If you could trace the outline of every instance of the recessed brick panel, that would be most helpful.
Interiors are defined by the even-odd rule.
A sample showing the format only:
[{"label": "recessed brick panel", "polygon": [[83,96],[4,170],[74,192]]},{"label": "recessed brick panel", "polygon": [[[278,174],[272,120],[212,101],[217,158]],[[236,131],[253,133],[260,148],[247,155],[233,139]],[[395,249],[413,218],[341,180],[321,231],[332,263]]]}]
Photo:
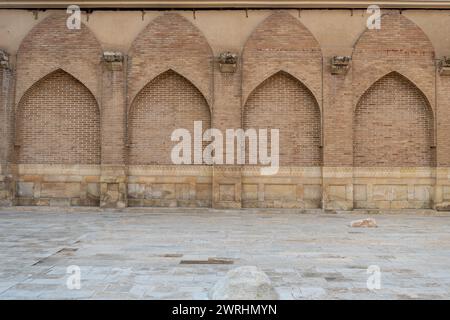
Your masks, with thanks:
[{"label": "recessed brick panel", "polygon": [[30,88],[23,97],[18,106],[17,123],[17,142],[20,146],[18,152],[17,163],[38,164],[100,164],[100,121],[99,110],[95,98],[85,86],[66,72],[59,70],[45,77]]},{"label": "recessed brick panel", "polygon": [[409,81],[397,73],[390,73],[375,83],[363,96],[357,106],[355,111],[354,150],[354,166],[387,166],[394,167],[399,166],[425,167],[434,165],[433,134],[433,118],[431,109],[422,93]]},{"label": "recessed brick panel", "polygon": [[137,37],[132,44],[128,54],[129,58],[128,79],[128,103],[131,104],[137,94],[148,82],[161,73],[170,69],[174,70],[189,79],[199,90],[205,97],[210,105],[212,102],[212,83],[212,70],[213,56],[211,48],[201,32],[185,18],[177,14],[167,13],[155,18]]},{"label": "recessed brick panel", "polygon": [[17,56],[17,72],[16,103],[18,103],[25,92],[36,82],[48,74],[60,68],[64,69],[74,76],[88,88],[99,101],[100,65],[102,53],[101,45],[87,26],[82,23],[80,29],[69,30],[65,24],[69,15],[64,11],[60,12],[57,11],[42,21],[28,33],[20,45]]},{"label": "recessed brick panel", "polygon": [[242,61],[243,59],[242,100],[245,102],[252,91],[263,81],[280,70],[285,71],[293,75],[304,83],[313,93],[318,101],[321,101],[321,77],[317,76],[322,73],[322,55],[320,47],[317,41],[307,28],[297,19],[288,13],[284,12],[276,12],[260,23],[250,36],[244,47]]},{"label": "recessed brick panel", "polygon": [[[309,90],[299,81],[288,74],[283,72],[279,72],[262,83],[250,96],[244,108],[244,128],[265,129],[279,129],[280,164],[284,166],[321,166],[320,137],[321,136],[320,111],[315,99]],[[248,162],[248,147],[246,154]]]},{"label": "recessed brick panel", "polygon": [[[178,142],[171,142],[171,134],[175,129],[184,128],[189,130],[193,140],[194,128],[194,121],[202,121],[203,129],[208,129],[211,123],[208,105],[202,94],[186,79],[173,71],[168,71],[155,78],[137,95],[131,107],[129,118],[129,164],[173,164],[171,157],[171,150]],[[192,149],[192,159],[194,150]]]},{"label": "recessed brick panel", "polygon": [[422,30],[413,22],[403,15],[396,13],[389,13],[384,15],[381,20],[381,29],[366,29],[355,44],[352,59],[352,71],[353,75],[352,89],[354,97],[354,105],[358,102],[361,97],[374,82],[390,72],[395,71],[405,76],[417,86],[427,98],[432,109],[434,109],[435,95],[435,56],[434,49],[431,42]]}]

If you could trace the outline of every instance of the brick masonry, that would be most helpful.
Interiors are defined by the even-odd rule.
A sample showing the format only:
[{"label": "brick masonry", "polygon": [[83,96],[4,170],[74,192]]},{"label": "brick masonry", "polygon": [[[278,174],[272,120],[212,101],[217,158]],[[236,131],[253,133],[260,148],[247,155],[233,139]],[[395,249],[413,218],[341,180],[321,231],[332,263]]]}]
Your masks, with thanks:
[{"label": "brick masonry", "polygon": [[[267,79],[256,88],[251,94],[244,107],[244,129],[254,128],[257,129],[278,129],[280,132],[280,150],[279,154],[280,158],[280,164],[283,166],[322,166],[321,145],[321,120],[319,107],[312,93],[300,82],[285,72],[280,72]],[[268,146],[269,150],[271,145],[269,141]]]},{"label": "brick masonry", "polygon": [[[194,133],[194,121],[202,121],[203,132],[211,127],[211,119],[209,107],[203,95],[187,79],[171,70],[158,76],[143,88],[135,98],[131,106],[128,119],[128,142],[129,146],[128,163],[132,165],[147,165],[158,164],[168,165],[172,164],[171,157],[171,151],[174,144],[171,140],[171,135],[174,128],[185,128]],[[192,162],[194,151],[202,152],[202,149],[196,150],[192,145],[191,156]],[[155,127],[160,129],[155,131]]]},{"label": "brick masonry", "polygon": [[20,100],[17,110],[16,137],[15,144],[17,146],[16,163],[23,164],[100,164],[100,113],[95,98],[84,85],[64,71],[58,70],[45,77],[33,85]]},{"label": "brick masonry", "polygon": [[406,79],[397,73],[390,73],[379,80],[370,87],[361,98],[356,107],[354,118],[354,166],[359,167],[381,167],[385,166],[408,167],[431,167],[435,165],[434,134],[434,119],[431,107],[426,99],[416,87]]},{"label": "brick masonry", "polygon": [[[210,46],[202,28],[183,14],[163,13],[144,23],[121,60],[113,62],[102,59],[102,52],[111,49],[110,45],[97,39],[95,26],[83,22],[81,30],[67,30],[65,12],[53,12],[34,26],[24,37],[10,66],[0,66],[0,118],[2,122],[0,203],[4,205],[99,205],[104,207],[151,206],[275,207],[341,209],[363,208],[376,209],[445,207],[450,200],[450,112],[449,77],[439,74],[433,45],[423,30],[404,15],[392,10],[383,16],[381,30],[364,30],[353,45],[349,72],[335,75],[330,72],[331,53],[292,11],[274,10],[257,22],[243,45],[232,48]],[[177,128],[192,129],[194,120],[203,120],[203,128],[279,128],[281,169],[275,176],[260,176],[258,167],[250,165],[172,165],[170,133]],[[235,72],[223,73],[216,58],[219,53],[230,49],[239,55]]]}]

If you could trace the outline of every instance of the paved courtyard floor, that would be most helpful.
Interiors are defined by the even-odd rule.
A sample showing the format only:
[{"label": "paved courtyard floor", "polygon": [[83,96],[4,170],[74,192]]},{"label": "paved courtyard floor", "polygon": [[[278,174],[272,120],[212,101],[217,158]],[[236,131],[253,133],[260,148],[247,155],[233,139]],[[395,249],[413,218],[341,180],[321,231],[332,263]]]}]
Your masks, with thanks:
[{"label": "paved courtyard floor", "polygon": [[[378,222],[378,228],[350,228],[348,222],[368,216],[355,213],[326,214],[321,212],[300,213],[293,211],[273,210],[143,209],[119,211],[103,211],[92,209],[67,209],[1,208],[0,213],[0,299],[207,299],[210,288],[231,269],[240,266],[256,266],[265,271],[282,299],[450,299],[450,214],[439,214],[432,212],[387,213],[371,215]],[[67,268],[73,265],[79,266],[81,271],[81,289],[68,290],[66,283],[69,276]],[[374,265],[380,268],[380,290],[367,289],[368,267]]]}]

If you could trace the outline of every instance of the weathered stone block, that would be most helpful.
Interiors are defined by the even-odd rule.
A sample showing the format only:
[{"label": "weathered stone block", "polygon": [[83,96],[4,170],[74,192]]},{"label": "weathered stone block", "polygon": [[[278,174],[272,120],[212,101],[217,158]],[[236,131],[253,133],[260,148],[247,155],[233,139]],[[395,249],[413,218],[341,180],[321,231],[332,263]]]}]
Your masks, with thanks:
[{"label": "weathered stone block", "polygon": [[50,206],[51,204],[50,199],[46,198],[42,198],[38,199],[35,199],[33,205],[40,206]]},{"label": "weathered stone block", "polygon": [[197,207],[211,207],[212,202],[211,198],[210,200],[196,200],[195,202]]},{"label": "weathered stone block", "polygon": [[352,210],[353,208],[353,203],[352,201],[348,201],[342,200],[341,201],[337,200],[329,200],[331,201],[327,201],[324,205],[325,205],[324,209],[326,210],[339,211],[345,211]]},{"label": "weathered stone block", "polygon": [[374,185],[373,188],[373,200],[376,201],[382,201],[407,200],[408,196],[408,187],[405,185]]},{"label": "weathered stone block", "polygon": [[355,201],[354,204],[354,209],[376,209],[377,207],[376,203],[367,201]]},{"label": "weathered stone block", "polygon": [[81,182],[83,179],[83,177],[78,175],[58,175],[52,174],[50,175],[45,175],[40,179],[45,182]]},{"label": "weathered stone block", "polygon": [[127,200],[127,187],[126,183],[119,182],[119,183],[113,182],[115,183],[108,183],[102,182],[100,188],[100,206],[110,208],[122,208],[126,206]]},{"label": "weathered stone block", "polygon": [[442,188],[443,196],[443,200],[445,201],[450,200],[450,186],[443,186]]},{"label": "weathered stone block", "polygon": [[375,219],[371,218],[365,218],[367,219],[356,220],[351,222],[350,225],[352,227],[359,227],[370,228],[377,227],[377,223],[376,223]]},{"label": "weathered stone block", "polygon": [[212,199],[212,186],[211,184],[201,183],[197,183],[196,186],[196,199],[199,200],[204,200],[211,201]]},{"label": "weathered stone block", "polygon": [[327,187],[327,199],[333,201],[345,201],[346,199],[346,186],[344,185],[331,185]]},{"label": "weathered stone block", "polygon": [[191,199],[190,194],[190,185],[188,184],[177,184],[175,185],[176,193],[176,199],[179,200],[187,200]]},{"label": "weathered stone block", "polygon": [[9,191],[7,190],[0,189],[0,200],[1,200],[5,199],[9,197]]},{"label": "weathered stone block", "polygon": [[86,188],[87,196],[90,197],[95,198],[99,198],[100,196],[100,187],[99,183],[88,183]]},{"label": "weathered stone block", "polygon": [[194,200],[181,200],[177,199],[177,207],[196,207],[196,201]]},{"label": "weathered stone block", "polygon": [[354,190],[354,201],[366,201],[367,199],[367,186],[365,185],[355,185],[353,186]]},{"label": "weathered stone block", "polygon": [[320,185],[304,185],[304,200],[321,200],[322,198],[322,189]]},{"label": "weathered stone block", "polygon": [[142,207],[143,205],[143,200],[141,199],[137,199],[129,198],[128,201],[128,206],[131,207]]},{"label": "weathered stone block", "polygon": [[258,198],[258,185],[256,184],[243,184],[242,187],[242,197],[243,201],[248,200],[257,200]]},{"label": "weathered stone block", "polygon": [[139,199],[144,197],[145,188],[145,184],[139,184],[131,183],[133,184],[128,184],[128,197],[130,198]]},{"label": "weathered stone block", "polygon": [[[29,206],[38,205],[36,200],[32,198],[29,198],[19,197],[17,198],[16,199],[16,204],[19,206]],[[48,205],[49,203],[45,204]]]},{"label": "weathered stone block", "polygon": [[41,197],[58,198],[65,198],[80,197],[80,187],[81,187],[80,183],[73,183],[57,182],[49,183],[45,182],[41,184]]},{"label": "weathered stone block", "polygon": [[433,192],[433,188],[432,186],[422,185],[415,185],[414,188],[414,200],[426,201],[430,201],[432,198]]},{"label": "weathered stone block", "polygon": [[267,200],[288,200],[295,201],[297,197],[296,196],[296,185],[287,185],[269,184],[265,184],[264,187],[264,199]]},{"label": "weathered stone block", "polygon": [[145,198],[148,199],[175,199],[175,184],[166,184],[160,183],[162,184],[152,184],[147,186],[145,192]]},{"label": "weathered stone block", "polygon": [[52,198],[48,201],[50,201],[50,206],[65,207],[67,207],[71,205],[71,199],[65,198]]},{"label": "weathered stone block", "polygon": [[34,195],[34,183],[32,182],[24,182],[20,181],[16,183],[17,189],[17,196],[20,197],[33,197]]},{"label": "weathered stone block", "polygon": [[412,201],[404,200],[402,201],[391,201],[390,204],[390,209],[399,209],[412,208],[416,207],[418,203],[425,203],[422,201]]},{"label": "weathered stone block", "polygon": [[219,197],[220,201],[234,201],[235,199],[235,185],[233,184],[220,184],[219,187]]},{"label": "weathered stone block", "polygon": [[212,300],[275,300],[279,298],[272,285],[270,278],[262,271],[256,267],[252,266],[246,266],[244,267],[240,267],[229,271],[224,278],[218,281],[210,291],[209,295]]},{"label": "weathered stone block", "polygon": [[319,200],[304,200],[303,202],[305,210],[306,209],[317,209],[322,207],[322,203],[321,199],[317,199]]},{"label": "weathered stone block", "polygon": [[436,204],[435,209],[438,211],[450,211],[450,202],[442,202],[444,203]]}]

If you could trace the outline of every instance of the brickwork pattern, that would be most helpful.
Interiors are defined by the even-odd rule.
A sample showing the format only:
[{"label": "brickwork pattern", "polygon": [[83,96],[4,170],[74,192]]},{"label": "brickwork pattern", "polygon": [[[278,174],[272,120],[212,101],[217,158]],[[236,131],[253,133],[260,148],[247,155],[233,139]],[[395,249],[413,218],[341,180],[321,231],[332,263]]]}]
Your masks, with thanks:
[{"label": "brickwork pattern", "polygon": [[297,80],[285,72],[279,72],[263,82],[250,96],[244,108],[244,129],[255,128],[279,129],[280,164],[284,166],[321,166],[321,161],[320,136],[321,132],[320,123],[320,111],[316,101],[310,91],[302,84]]},{"label": "brickwork pattern", "polygon": [[440,78],[437,84],[438,98],[438,105],[436,117],[437,121],[437,129],[436,150],[437,154],[436,156],[437,166],[444,167],[450,167],[450,98],[450,92],[446,89],[450,87],[450,81],[449,77],[440,77]]},{"label": "brickwork pattern", "polygon": [[102,87],[103,85],[102,96],[101,133],[102,164],[108,164],[123,165],[126,161],[126,97],[126,81],[122,66],[117,70],[105,61],[103,69]]},{"label": "brickwork pattern", "polygon": [[[0,127],[2,130],[2,134],[4,134],[4,130],[6,127],[7,120],[7,116],[5,113],[5,107],[4,109],[5,100],[3,86],[3,69],[4,68],[0,67],[0,123],[2,124]],[[4,165],[6,161],[5,154],[6,156],[6,151],[7,141],[3,139],[1,140],[0,141],[0,164]]]},{"label": "brickwork pattern", "polygon": [[[116,196],[128,197],[132,205],[204,206],[231,207],[323,207],[327,209],[428,207],[450,200],[450,185],[446,166],[450,166],[450,119],[448,77],[437,73],[434,48],[427,36],[407,15],[416,21],[414,13],[399,14],[397,10],[385,10],[380,30],[364,30],[353,46],[334,42],[311,20],[311,16],[284,10],[251,14],[242,27],[249,35],[245,44],[233,39],[233,30],[206,29],[215,21],[209,10],[190,18],[186,13],[152,13],[155,18],[137,35],[124,56],[124,63],[112,65],[101,60],[103,50],[116,50],[97,22],[82,24],[81,30],[68,30],[66,26],[67,13],[62,10],[53,12],[28,32],[16,30],[25,37],[17,52],[10,52],[12,70],[1,69],[0,114],[2,136],[0,146],[3,179],[8,180],[21,204],[66,203],[65,198],[73,205],[104,202],[111,195],[111,206],[117,205]],[[280,128],[281,176],[260,176],[259,168],[232,165],[207,167],[208,175],[199,180],[196,171],[180,177],[187,166],[173,166],[169,155],[176,142],[169,141],[172,130],[183,127],[191,131],[195,120],[203,120],[203,128]],[[222,73],[214,56],[226,50],[239,54],[236,73]],[[352,55],[349,73],[340,75],[330,74],[331,55]],[[78,174],[76,170],[82,164],[95,165],[95,176]],[[294,174],[303,167],[314,172],[314,177]],[[26,174],[15,169],[17,163],[32,168]],[[421,17],[418,21],[430,31],[430,24]],[[74,166],[74,173],[67,173],[65,165]],[[420,178],[421,169],[429,173],[425,179]],[[213,51],[201,30],[215,46]],[[234,19],[238,11],[225,13]],[[52,169],[51,178],[42,173]],[[325,55],[313,33],[320,39]],[[100,44],[93,32],[105,41]],[[247,22],[257,27],[249,31]],[[8,187],[0,183],[0,191]]]},{"label": "brickwork pattern", "polygon": [[12,142],[14,122],[13,103],[13,91],[14,85],[13,70],[3,66],[0,66],[0,122],[1,120],[0,131],[1,135],[0,142],[0,163],[2,167],[0,172],[4,173],[6,168],[7,163],[12,161],[12,148],[13,150]]},{"label": "brickwork pattern", "polygon": [[431,107],[434,109],[435,103],[435,74],[434,49],[430,41],[421,29],[410,20],[398,13],[390,13],[384,15],[381,20],[381,29],[368,29],[362,34],[354,46],[352,70],[353,76],[352,87],[355,107],[361,97],[373,83],[385,75],[393,71],[400,73],[414,83],[427,98]]},{"label": "brickwork pattern", "polygon": [[[136,97],[130,110],[128,130],[129,134],[129,164],[173,164],[171,158],[171,151],[176,142],[171,142],[171,135],[174,129],[183,128],[188,129],[193,140],[194,126],[194,121],[202,121],[203,130],[208,129],[211,123],[210,113],[207,102],[201,93],[186,79],[173,71],[167,71],[150,82]],[[193,148],[191,154],[193,160]]]},{"label": "brickwork pattern", "polygon": [[62,70],[58,70],[39,81],[28,90],[19,104],[17,119],[17,141],[20,146],[17,159],[18,163],[25,164],[100,164],[100,116],[95,98],[84,85]]},{"label": "brickwork pattern", "polygon": [[251,92],[263,81],[280,70],[286,71],[298,79],[311,90],[318,101],[321,102],[321,78],[316,76],[322,72],[322,55],[320,47],[317,41],[307,28],[297,19],[288,13],[278,12],[273,14],[260,23],[250,36],[245,45],[242,56],[243,62],[242,99],[245,102]]},{"label": "brickwork pattern", "polygon": [[363,96],[357,106],[355,113],[354,152],[355,166],[372,166],[381,167],[385,166],[394,167],[406,166],[418,167],[422,166],[426,167],[434,165],[433,134],[433,120],[432,111],[422,93],[409,81],[397,73],[390,73],[375,83]]},{"label": "brickwork pattern", "polygon": [[65,12],[57,12],[46,18],[29,32],[20,45],[17,56],[17,72],[16,103],[18,103],[25,92],[35,83],[48,74],[60,68],[64,69],[75,77],[87,87],[99,101],[100,65],[102,52],[100,44],[88,27],[82,24],[80,30],[69,30],[66,25],[66,21],[68,16]]},{"label": "brickwork pattern", "polygon": [[130,105],[136,95],[147,83],[160,74],[170,69],[174,70],[188,79],[194,84],[205,97],[210,106],[213,100],[212,96],[213,88],[213,73],[212,69],[213,57],[212,50],[203,35],[196,27],[183,17],[177,14],[168,13],[155,18],[137,37],[134,41],[128,53],[129,58],[128,73],[128,104]]},{"label": "brickwork pattern", "polygon": [[330,63],[330,58],[324,72],[323,121],[322,127],[323,133],[323,165],[327,167],[351,167],[353,164],[353,115],[352,86],[352,73],[350,72],[345,75],[333,75],[329,73]]}]

